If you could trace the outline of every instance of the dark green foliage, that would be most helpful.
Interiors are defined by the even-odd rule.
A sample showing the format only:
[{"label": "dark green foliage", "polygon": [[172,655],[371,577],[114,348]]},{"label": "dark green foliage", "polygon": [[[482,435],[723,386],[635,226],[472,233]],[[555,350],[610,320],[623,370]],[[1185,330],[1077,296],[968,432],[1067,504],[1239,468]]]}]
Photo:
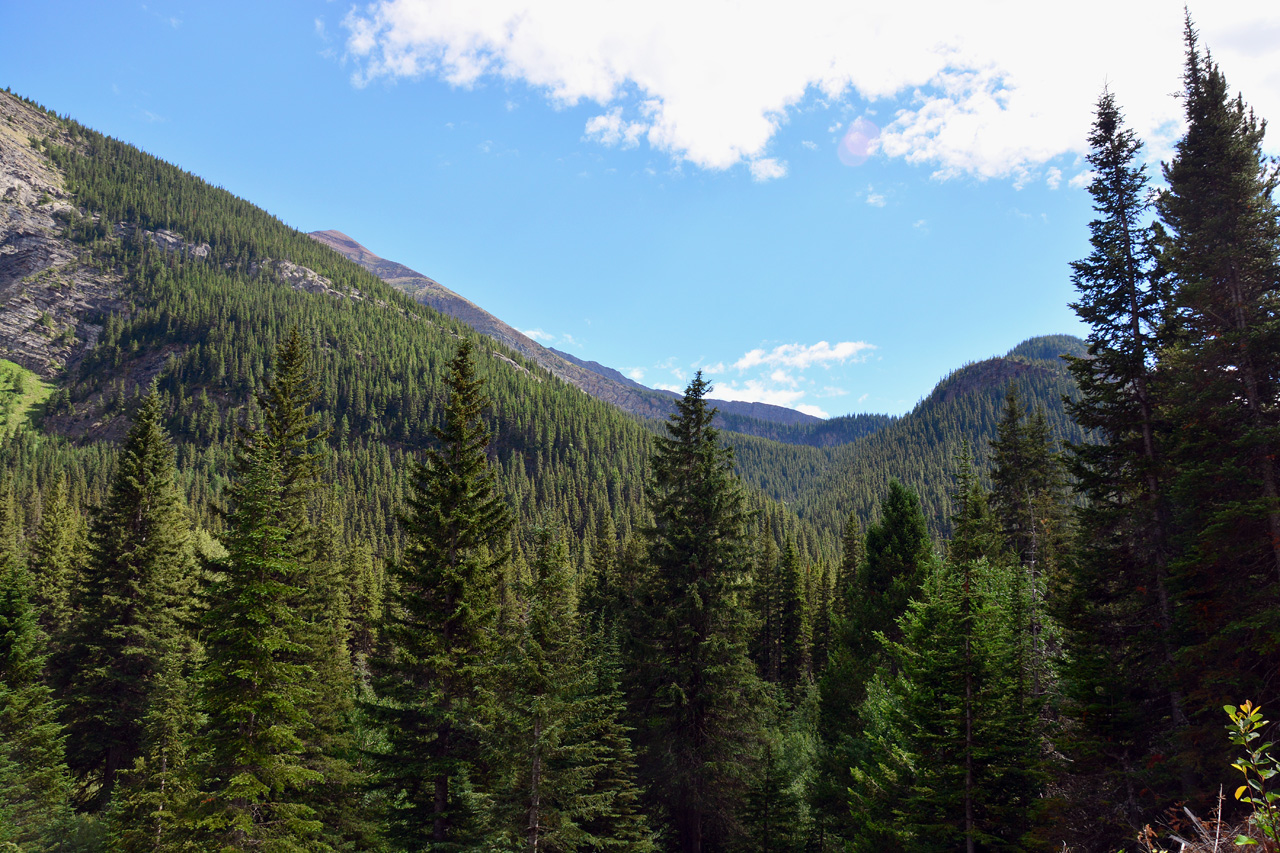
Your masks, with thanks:
[{"label": "dark green foliage", "polygon": [[[869,746],[860,711],[866,699],[868,685],[882,660],[882,637],[898,640],[898,620],[920,588],[931,546],[918,499],[912,492],[894,480],[881,506],[882,521],[867,530],[864,561],[844,571],[855,570],[844,604],[847,614],[836,622],[828,667],[820,684],[820,763],[812,797],[823,837],[866,837],[865,814],[851,814],[845,793],[851,782],[850,767],[867,763]],[[860,546],[856,525],[851,525],[844,538],[855,559]]]},{"label": "dark green foliage", "polygon": [[1280,481],[1275,450],[1280,441],[1280,319],[1276,283],[1280,278],[1280,211],[1274,195],[1280,180],[1276,164],[1262,154],[1265,125],[1230,89],[1220,69],[1200,47],[1188,19],[1183,101],[1188,127],[1164,173],[1168,187],[1158,196],[1157,211],[1170,230],[1162,259],[1173,279],[1173,315],[1160,367],[1171,388],[1163,394],[1164,416],[1177,425],[1168,453],[1172,474],[1168,481],[1176,556],[1172,570],[1181,649],[1177,662],[1190,711],[1183,758],[1206,778],[1226,756],[1218,736],[1218,709],[1244,695],[1265,706],[1277,699],[1273,662],[1280,653],[1276,592],[1280,587]]},{"label": "dark green foliage", "polygon": [[567,551],[549,529],[537,532],[528,580],[518,584],[516,595],[520,609],[505,635],[505,647],[491,679],[485,747],[489,756],[487,849],[548,851],[609,850],[643,851],[653,849],[643,817],[638,810],[639,792],[632,777],[635,769],[618,720],[622,705],[616,687],[597,680],[597,666],[589,657],[587,642],[577,623]]},{"label": "dark green foliage", "polygon": [[1064,470],[1059,454],[1055,450],[1043,408],[1030,413],[1023,410],[1016,389],[1011,386],[995,439],[991,442],[992,458],[990,505],[996,518],[1000,523],[1008,546],[1024,570],[1029,600],[1030,657],[1027,663],[1034,695],[1043,695],[1053,677],[1049,664],[1055,627],[1048,618],[1045,602],[1049,581],[1058,577],[1066,550],[1069,520]]},{"label": "dark green foliage", "polygon": [[303,763],[305,714],[320,687],[310,666],[298,662],[306,653],[307,624],[292,604],[298,600],[306,571],[295,561],[289,530],[280,524],[275,510],[286,497],[278,458],[266,444],[248,450],[233,489],[234,505],[228,520],[227,557],[219,567],[222,575],[209,592],[210,606],[204,617],[206,656],[199,673],[200,698],[208,716],[200,738],[199,778],[202,786],[197,829],[206,849],[231,850],[269,849],[283,851],[331,849],[319,840],[323,825],[307,802],[307,791],[323,781],[321,774]]},{"label": "dark green foliage", "polygon": [[763,688],[747,655],[744,579],[750,569],[741,489],[731,475],[732,453],[721,445],[704,398],[710,387],[699,375],[689,385],[651,459],[650,503],[655,523],[644,531],[649,548],[639,604],[633,611],[628,650],[629,692],[640,752],[641,775],[668,828],[667,846],[686,853],[724,849],[738,834],[737,812],[760,737]]},{"label": "dark green foliage", "polygon": [[30,600],[31,584],[24,567],[9,554],[0,554],[0,849],[7,843],[18,845],[19,850],[38,849],[39,842],[50,840],[68,815],[69,782],[64,761],[62,729],[50,688],[45,684],[42,670],[46,659],[46,639],[38,624]]},{"label": "dark green foliage", "polygon": [[173,449],[162,426],[159,396],[153,393],[143,401],[120,454],[113,483],[105,505],[94,514],[90,534],[90,561],[72,599],[73,617],[56,666],[64,685],[68,765],[79,784],[78,801],[92,810],[106,805],[119,774],[132,766],[143,745],[143,724],[166,653],[177,646],[192,603],[193,569],[189,548],[189,520],[175,481]]},{"label": "dark green foliage", "polygon": [[870,688],[863,713],[871,739],[870,759],[858,768],[851,807],[862,810],[870,832],[859,840],[859,849],[894,848],[917,851],[1026,849],[1023,837],[1033,825],[1033,805],[1040,790],[1037,703],[1026,696],[1023,672],[1027,626],[1019,621],[1027,606],[1015,600],[1026,588],[1016,580],[1017,569],[983,562],[958,565],[935,560],[919,597],[899,620],[900,642],[885,641],[887,654],[895,666],[882,668]]},{"label": "dark green foliage", "polygon": [[1057,745],[1067,754],[1071,805],[1055,818],[1082,843],[1102,844],[1121,837],[1151,814],[1155,792],[1168,787],[1177,770],[1156,756],[1174,754],[1173,732],[1186,723],[1181,693],[1173,679],[1174,622],[1169,580],[1169,517],[1163,482],[1168,476],[1166,457],[1171,425],[1161,417],[1159,395],[1165,388],[1156,371],[1158,351],[1168,313],[1169,281],[1157,275],[1153,232],[1140,227],[1148,207],[1146,174],[1139,159],[1141,144],[1125,124],[1112,94],[1102,93],[1090,139],[1094,179],[1089,186],[1098,218],[1090,224],[1092,252],[1073,266],[1073,282],[1081,295],[1073,307],[1090,326],[1088,357],[1069,360],[1082,394],[1068,409],[1099,441],[1071,446],[1069,460],[1077,492],[1087,499],[1078,514],[1079,548],[1054,585],[1054,609],[1072,653],[1062,661],[1062,692],[1071,704],[1072,724],[1064,729]]},{"label": "dark green foliage", "polygon": [[70,614],[71,593],[77,579],[84,556],[82,519],[69,502],[65,480],[56,479],[46,494],[42,507],[40,524],[30,545],[29,566],[36,589],[34,600],[40,613],[42,626],[48,635],[55,636],[65,630]]},{"label": "dark green foliage", "polygon": [[191,649],[169,649],[153,684],[151,704],[143,721],[143,747],[132,767],[121,772],[112,803],[111,818],[119,848],[126,853],[177,853],[200,850],[191,830],[190,817],[196,807],[197,781],[193,757],[199,726],[195,692],[190,676]]},{"label": "dark green foliage", "polygon": [[486,455],[490,433],[482,417],[486,401],[474,371],[470,342],[462,341],[450,366],[447,382],[450,391],[442,425],[434,429],[439,445],[427,452],[424,463],[415,466],[408,512],[403,522],[407,539],[405,561],[393,570],[399,586],[382,633],[391,650],[373,662],[380,702],[371,709],[387,728],[388,749],[378,757],[379,783],[389,793],[392,810],[388,831],[395,842],[408,849],[456,850],[475,839],[478,830],[463,798],[465,784],[477,768],[479,752],[475,723],[479,716],[477,704],[496,629],[497,591],[502,566],[508,557],[509,512],[498,492]]}]

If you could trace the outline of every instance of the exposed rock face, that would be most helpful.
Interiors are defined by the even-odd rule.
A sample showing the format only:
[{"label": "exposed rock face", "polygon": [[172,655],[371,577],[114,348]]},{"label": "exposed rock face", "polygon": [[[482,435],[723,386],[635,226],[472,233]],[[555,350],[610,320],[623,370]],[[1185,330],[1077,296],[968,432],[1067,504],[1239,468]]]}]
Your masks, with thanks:
[{"label": "exposed rock face", "polygon": [[60,218],[75,214],[61,176],[33,146],[31,141],[49,137],[66,144],[59,124],[8,93],[0,93],[0,355],[49,378],[95,345],[102,328],[98,320],[111,310],[119,310],[120,277],[82,262],[79,247],[64,237]]},{"label": "exposed rock face", "polygon": [[[664,418],[672,412],[678,395],[645,387],[604,366],[544,347],[493,315],[432,279],[401,264],[381,258],[344,233],[334,230],[310,232],[310,236],[332,248],[420,302],[460,321],[515,350],[559,377],[594,397],[613,404],[632,414],[649,418]],[[709,400],[723,412],[783,424],[816,423],[821,420],[788,408],[756,403]]]}]

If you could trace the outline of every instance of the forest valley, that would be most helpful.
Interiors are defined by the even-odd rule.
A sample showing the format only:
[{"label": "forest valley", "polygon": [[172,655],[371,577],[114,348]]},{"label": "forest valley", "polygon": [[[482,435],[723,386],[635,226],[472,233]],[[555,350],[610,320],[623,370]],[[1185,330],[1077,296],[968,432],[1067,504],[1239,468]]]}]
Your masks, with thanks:
[{"label": "forest valley", "polygon": [[2,150],[47,189],[4,195],[7,222],[30,219],[5,268],[28,264],[3,295],[6,322],[23,315],[0,384],[0,851],[950,851],[1226,849],[1240,841],[1280,850],[1276,765],[1262,736],[1280,700],[1280,222],[1277,166],[1261,154],[1265,125],[1230,88],[1188,21],[1184,78],[1185,131],[1154,190],[1137,140],[1110,91],[1100,95],[1091,134],[1092,252],[1072,267],[1088,350],[1051,338],[956,373],[914,412],[833,449],[744,435],[719,427],[700,373],[665,422],[634,418],[563,383],[533,362],[394,290],[357,265],[228,192],[8,93],[0,94]]}]

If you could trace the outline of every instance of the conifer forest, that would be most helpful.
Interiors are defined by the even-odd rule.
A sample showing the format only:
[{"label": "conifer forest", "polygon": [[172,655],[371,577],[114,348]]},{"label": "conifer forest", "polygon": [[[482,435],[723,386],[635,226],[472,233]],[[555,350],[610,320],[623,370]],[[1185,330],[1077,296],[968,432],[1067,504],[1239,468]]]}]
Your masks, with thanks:
[{"label": "conifer forest", "polygon": [[1112,92],[1100,93],[1090,134],[1091,251],[1068,269],[1088,338],[1036,337],[1002,358],[961,367],[905,417],[873,419],[835,444],[738,429],[715,415],[711,383],[698,372],[665,420],[635,417],[577,390],[521,354],[410,298],[324,245],[196,176],[6,91],[0,94],[4,129],[62,188],[31,208],[55,224],[63,279],[23,282],[72,295],[86,281],[116,284],[73,321],[45,312],[31,328],[62,359],[42,373],[16,357],[0,366],[0,844],[5,853],[117,851],[783,853],[930,851],[1140,851],[1280,846],[1280,775],[1262,712],[1280,715],[1280,167],[1261,153],[1265,123],[1230,86],[1188,21],[1181,98],[1187,129],[1157,176]]}]

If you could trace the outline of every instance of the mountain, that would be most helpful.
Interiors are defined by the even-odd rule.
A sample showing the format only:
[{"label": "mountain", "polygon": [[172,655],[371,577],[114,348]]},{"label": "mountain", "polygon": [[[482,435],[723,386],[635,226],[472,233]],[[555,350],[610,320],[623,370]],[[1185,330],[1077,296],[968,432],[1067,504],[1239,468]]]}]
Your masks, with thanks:
[{"label": "mountain", "polygon": [[[440,371],[460,337],[478,334],[470,326],[403,293],[374,274],[374,269],[461,312],[471,303],[411,270],[384,261],[351,239],[330,232],[325,242],[289,228],[250,203],[154,157],[0,92],[0,353],[53,383],[42,428],[71,442],[41,442],[27,435],[0,442],[0,458],[33,522],[49,479],[64,471],[77,503],[100,501],[114,450],[140,395],[153,385],[162,393],[194,516],[216,533],[222,522],[217,512],[240,415],[269,371],[275,343],[296,326],[311,340],[321,383],[320,416],[332,435],[329,477],[341,486],[334,518],[345,536],[370,542],[379,556],[394,558],[400,545],[394,518],[411,456],[425,446],[441,400]],[[840,528],[851,511],[870,522],[891,477],[919,490],[935,531],[946,530],[952,459],[965,440],[982,457],[1008,383],[1017,383],[1029,401],[1044,406],[1060,436],[1080,440],[1063,413],[1062,396],[1075,390],[1055,354],[1081,351],[1078,339],[1039,337],[1000,357],[957,369],[904,418],[864,415],[818,421],[785,410],[789,423],[753,418],[758,406],[721,404],[721,420],[754,504],[808,556],[835,559]],[[493,398],[494,457],[503,486],[522,520],[555,523],[580,538],[605,514],[622,534],[644,521],[643,493],[653,425],[624,414],[618,401],[642,401],[650,418],[669,412],[672,396],[638,387],[604,367],[554,354],[472,305],[473,320],[497,335],[477,340],[477,366]]]},{"label": "mountain", "polygon": [[1087,442],[1088,437],[1067,415],[1062,401],[1078,392],[1061,355],[1085,356],[1084,341],[1069,335],[1054,335],[1028,339],[1005,354],[962,366],[940,381],[930,394],[905,415],[849,442],[825,447],[803,446],[793,439],[787,447],[753,436],[726,434],[738,460],[738,470],[743,479],[820,529],[838,529],[852,512],[866,523],[877,516],[879,503],[893,478],[907,485],[919,494],[932,530],[943,534],[950,529],[951,493],[958,458],[967,450],[980,472],[988,470],[989,441],[994,438],[1007,390],[1013,385],[1028,408],[1043,408],[1055,438],[1061,443]]},{"label": "mountain", "polygon": [[[519,352],[554,374],[596,398],[613,404],[627,412],[642,418],[663,419],[673,412],[677,394],[648,388],[626,377],[617,370],[543,346],[483,309],[432,279],[399,263],[382,258],[342,232],[327,230],[310,232],[311,237],[333,249],[416,300],[465,323],[481,333]],[[726,422],[720,426],[759,435],[769,433],[768,424],[796,425],[821,423],[821,419],[785,407],[737,401],[711,400],[723,416],[737,416],[732,427]]]}]

